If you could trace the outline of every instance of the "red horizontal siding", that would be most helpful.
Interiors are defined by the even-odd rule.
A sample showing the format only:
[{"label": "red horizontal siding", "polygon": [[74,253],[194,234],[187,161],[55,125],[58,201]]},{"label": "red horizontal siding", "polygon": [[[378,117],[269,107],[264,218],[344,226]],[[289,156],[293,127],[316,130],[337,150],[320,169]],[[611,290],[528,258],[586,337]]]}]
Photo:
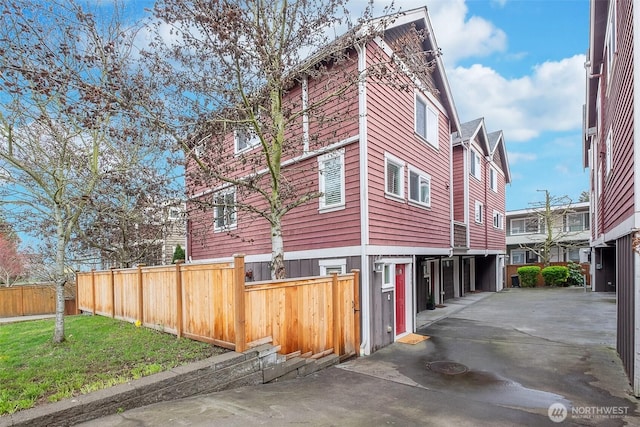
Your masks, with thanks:
[{"label": "red horizontal siding", "polygon": [[465,193],[464,189],[465,183],[465,160],[464,156],[465,150],[461,145],[453,148],[453,186],[454,208],[454,219],[460,222],[464,222],[465,218]]},{"label": "red horizontal siding", "polygon": [[[374,245],[429,247],[450,247],[450,165],[450,152],[449,123],[445,111],[439,111],[439,148],[435,149],[414,134],[414,94],[410,91],[396,90],[388,85],[368,84],[367,88],[369,172],[370,243]],[[408,177],[406,169],[404,179],[404,200],[400,201],[385,197],[385,151],[431,176],[431,208],[424,208],[408,204]],[[375,46],[369,45],[368,54],[371,60]]]},{"label": "red horizontal siding", "polygon": [[[603,91],[604,107],[605,116],[603,122],[603,127],[600,131],[598,143],[604,146],[609,128],[612,125],[612,170],[608,177],[603,176],[603,193],[600,199],[601,204],[598,208],[604,231],[608,232],[634,214],[634,175],[635,171],[634,156],[633,112],[634,108],[633,99],[634,94],[633,81],[634,68],[632,13],[633,2],[621,2],[618,6],[618,33],[616,63],[610,79],[611,85],[608,92]],[[603,175],[605,175],[605,158],[601,157],[603,168]],[[606,81],[607,76],[603,76],[602,81]]]}]

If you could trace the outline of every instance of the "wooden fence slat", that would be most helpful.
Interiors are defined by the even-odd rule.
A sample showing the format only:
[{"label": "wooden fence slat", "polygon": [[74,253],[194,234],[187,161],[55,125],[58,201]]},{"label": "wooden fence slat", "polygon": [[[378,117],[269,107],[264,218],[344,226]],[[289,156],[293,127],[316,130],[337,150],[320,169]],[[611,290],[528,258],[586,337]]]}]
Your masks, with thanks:
[{"label": "wooden fence slat", "polygon": [[[342,357],[358,351],[360,343],[359,286],[359,270],[347,274],[246,284],[244,256],[236,255],[233,263],[197,264],[179,264],[175,266],[151,267],[113,270],[111,279],[106,271],[77,274],[79,305],[85,311],[90,305],[95,313],[108,316],[115,312],[115,317],[132,322],[138,320],[148,327],[241,351],[247,350],[249,344],[268,339],[285,354],[294,353],[318,355],[330,350]],[[110,280],[113,284],[113,292],[109,294]]]},{"label": "wooden fence slat", "polygon": [[245,297],[245,272],[244,255],[234,255],[234,282],[233,286],[234,292],[234,316],[235,320],[234,324],[235,338],[235,346],[237,352],[243,352],[246,350],[246,346]]}]

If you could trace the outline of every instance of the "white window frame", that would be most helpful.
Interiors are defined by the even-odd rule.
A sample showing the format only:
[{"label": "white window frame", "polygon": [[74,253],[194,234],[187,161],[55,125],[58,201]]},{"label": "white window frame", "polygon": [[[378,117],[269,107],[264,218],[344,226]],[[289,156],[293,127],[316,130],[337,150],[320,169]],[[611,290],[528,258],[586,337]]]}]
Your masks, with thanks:
[{"label": "white window frame", "polygon": [[[255,147],[260,144],[260,138],[255,133],[253,129],[249,126],[245,126],[234,130],[234,146],[235,154],[240,154],[251,150]],[[240,147],[241,136],[243,132],[248,138],[244,147]]]},{"label": "white window frame", "polygon": [[469,154],[470,152],[470,165],[469,170],[471,175],[480,181],[482,179],[481,166],[481,161],[480,156],[474,149],[470,149]]},{"label": "white window frame", "polygon": [[[515,250],[511,250],[510,257],[510,264],[521,265],[522,265],[526,264],[527,258],[527,251],[523,249],[513,249]],[[519,262],[515,262],[515,260],[516,256],[521,256],[523,261]]]},{"label": "white window frame", "polygon": [[[215,192],[213,196],[214,209],[214,232],[220,232],[232,230],[237,228],[236,190],[234,186]],[[225,209],[229,209],[229,205],[226,204],[226,199],[224,205],[217,204],[216,199],[219,195],[225,197],[231,194],[233,195],[233,204],[230,208],[234,210],[231,213],[231,220],[228,224],[224,219],[224,224],[219,226],[218,221],[221,207],[223,217],[226,219]]]},{"label": "white window frame", "polygon": [[[523,217],[519,218],[514,218],[510,219],[510,235],[519,235],[532,234],[536,234],[540,233],[540,220],[533,217]],[[530,221],[536,221],[536,231],[527,231],[527,223]],[[521,227],[522,231],[514,232],[514,228],[513,224],[517,221],[523,221],[523,226]]]},{"label": "white window frame", "polygon": [[[395,199],[399,199],[404,201],[404,183],[405,167],[405,163],[399,159],[385,152],[385,194],[390,197]],[[389,191],[389,172],[388,167],[390,163],[398,167],[399,190],[399,194],[394,193]]]},{"label": "white window frame", "polygon": [[475,221],[478,225],[483,223],[484,211],[484,207],[483,203],[479,201],[475,201],[475,211],[474,217]]},{"label": "white window frame", "polygon": [[[579,232],[588,230],[589,226],[587,224],[590,218],[588,212],[576,212],[572,213],[567,213],[565,220],[565,232]],[[580,228],[576,230],[571,230],[569,222],[570,217],[577,217],[581,218],[580,221]]]},{"label": "white window frame", "polygon": [[176,220],[180,219],[181,213],[181,212],[180,208],[174,207],[170,207],[168,210],[168,214],[167,216],[169,220]]},{"label": "white window frame", "polygon": [[[338,210],[345,208],[345,171],[344,148],[333,152],[323,155],[318,158],[319,190],[322,195],[319,199],[319,212],[326,212]],[[339,184],[340,198],[337,202],[327,204],[325,192],[326,190],[326,176],[324,173],[327,162],[338,159],[340,166],[340,180]]]},{"label": "white window frame", "polygon": [[496,169],[492,166],[490,168],[490,186],[491,190],[497,193],[498,191],[498,174]]},{"label": "white window frame", "polygon": [[340,259],[333,259],[319,260],[319,267],[321,276],[326,276],[331,274],[334,270],[339,270],[338,274],[346,274],[346,261],[345,257]]},{"label": "white window frame", "polygon": [[[421,96],[417,91],[414,98],[415,99],[414,114],[414,132],[422,139],[435,148],[438,149],[439,145],[438,137],[439,123],[439,115],[437,110],[432,107],[425,97]],[[419,118],[423,120],[424,125],[424,129],[418,129]],[[424,107],[424,113],[417,110],[419,105]]]},{"label": "white window frame", "polygon": [[[431,179],[430,175],[425,173],[414,167],[409,166],[409,181],[408,198],[411,203],[426,207],[431,207]],[[418,193],[419,191],[418,199],[414,199],[411,194],[412,186],[412,174],[417,176],[415,177],[418,181]],[[421,185],[424,182],[427,186],[427,200],[425,201],[421,200],[422,196]]]},{"label": "white window frame", "polygon": [[[605,39],[607,68],[607,83],[609,83],[615,66],[615,58],[617,46],[616,44],[617,28],[617,23],[616,21],[617,17],[616,2],[609,2],[608,18]],[[608,84],[607,92],[610,85]]]},{"label": "white window frame", "polygon": [[504,226],[504,216],[501,212],[493,210],[493,227],[496,229],[502,230]]},{"label": "white window frame", "polygon": [[382,268],[382,289],[383,291],[387,290],[391,290],[395,289],[395,264],[391,264],[385,263]]}]

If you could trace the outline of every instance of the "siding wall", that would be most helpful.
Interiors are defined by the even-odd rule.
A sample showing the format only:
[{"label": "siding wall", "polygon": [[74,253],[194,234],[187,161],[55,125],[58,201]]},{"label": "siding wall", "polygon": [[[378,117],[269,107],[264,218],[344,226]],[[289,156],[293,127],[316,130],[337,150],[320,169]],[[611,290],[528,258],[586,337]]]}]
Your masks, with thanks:
[{"label": "siding wall", "polygon": [[[437,149],[423,140],[414,133],[414,92],[395,90],[387,85],[369,84],[367,88],[368,124],[370,228],[370,243],[374,245],[392,245],[434,247],[446,247],[450,245],[450,198],[448,188],[450,184],[450,152],[449,121],[444,109],[439,108],[439,145]],[[413,205],[408,202],[408,175],[406,167],[404,173],[404,198],[400,200],[385,195],[385,152],[431,176],[431,208],[426,208]],[[372,50],[376,49],[375,45],[369,44],[367,52],[370,59],[373,54]],[[437,107],[431,103],[432,109]]]},{"label": "siding wall", "polygon": [[[318,214],[319,202],[317,198],[287,213],[283,220],[283,232],[286,251],[304,250],[360,244],[359,207],[359,167],[358,142],[353,142],[345,147],[345,209],[326,213]],[[188,253],[194,260],[227,257],[234,253],[243,253],[247,255],[269,253],[271,249],[269,224],[265,219],[254,213],[238,211],[238,227],[230,232],[214,232],[213,221],[213,209],[210,205],[213,195],[209,193],[188,203],[189,225]],[[308,85],[310,103],[342,86],[349,87],[344,95],[336,98],[324,107],[321,113],[314,113],[309,116],[310,138],[309,144],[311,151],[358,135],[358,86],[344,79],[356,75],[355,62],[347,62],[344,70],[336,70],[335,79],[311,80]],[[297,194],[319,190],[317,155],[283,168],[285,189]],[[284,161],[302,153],[301,127],[295,124],[288,130]],[[238,159],[233,154],[233,138],[231,134],[225,138],[226,155],[221,158],[238,166],[234,176],[244,176],[253,170],[249,166],[241,167]],[[214,181],[201,181],[197,175],[187,175],[187,186],[190,194],[217,188],[222,183]],[[243,194],[238,187],[237,197],[239,201],[266,211],[266,200],[255,194]],[[291,90],[285,100],[294,108],[300,108],[301,91],[299,87]],[[261,183],[261,187],[270,191],[270,184],[266,176]],[[256,147],[249,156],[261,157],[260,151]],[[195,164],[191,161],[188,168],[193,169]],[[285,205],[295,199],[284,200]],[[258,160],[257,164],[265,164]]]},{"label": "siding wall", "polygon": [[465,218],[464,212],[465,206],[465,194],[464,190],[465,182],[465,164],[467,160],[465,160],[465,154],[466,150],[460,145],[453,148],[453,186],[454,208],[454,220],[461,222],[464,222]]},{"label": "siding wall", "polygon": [[[488,180],[488,170],[485,158],[485,153],[475,141],[471,146],[474,151],[480,155],[481,159],[480,165],[481,175],[479,181],[474,175],[469,175],[469,245],[471,249],[485,249],[488,242],[487,237],[487,227],[491,225],[491,211],[488,207],[486,199],[489,191],[487,182]],[[475,222],[475,209],[476,201],[482,203],[484,207],[483,219],[482,223]]]},{"label": "siding wall", "polygon": [[[598,143],[600,147],[603,176],[603,192],[599,209],[603,229],[606,233],[632,215],[634,210],[634,171],[633,99],[634,92],[633,79],[628,77],[633,75],[633,42],[632,1],[619,1],[617,5],[617,25],[618,31],[616,60],[613,70],[607,70],[600,81],[606,82],[609,75],[611,87],[601,84],[601,98],[603,102],[604,120],[600,129]],[[609,176],[605,176],[605,142],[612,122],[612,169]]]},{"label": "siding wall", "polygon": [[[493,191],[490,187],[489,171],[487,168],[487,177],[484,183],[487,187],[486,218],[487,222],[486,226],[487,234],[487,249],[494,250],[504,251],[506,239],[505,196],[505,178],[502,172],[498,166],[500,163],[495,162],[495,156],[493,164],[497,174],[497,192]],[[494,210],[502,214],[502,229],[495,228],[493,224],[493,216]]]},{"label": "siding wall", "polygon": [[616,347],[629,378],[634,379],[635,345],[635,318],[636,314],[634,309],[635,305],[634,278],[634,257],[639,255],[634,254],[632,247],[631,235],[627,235],[617,240],[616,245],[616,257],[617,281],[616,285],[617,291],[617,343]]}]

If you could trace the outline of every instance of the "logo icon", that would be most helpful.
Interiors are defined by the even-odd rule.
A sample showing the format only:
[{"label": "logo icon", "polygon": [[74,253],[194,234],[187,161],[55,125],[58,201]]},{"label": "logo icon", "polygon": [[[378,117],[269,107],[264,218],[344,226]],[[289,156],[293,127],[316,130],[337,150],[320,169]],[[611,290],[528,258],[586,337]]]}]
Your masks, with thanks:
[{"label": "logo icon", "polygon": [[561,403],[554,403],[549,406],[548,411],[548,416],[551,421],[555,423],[559,423],[563,422],[566,418],[568,413],[566,406]]}]

